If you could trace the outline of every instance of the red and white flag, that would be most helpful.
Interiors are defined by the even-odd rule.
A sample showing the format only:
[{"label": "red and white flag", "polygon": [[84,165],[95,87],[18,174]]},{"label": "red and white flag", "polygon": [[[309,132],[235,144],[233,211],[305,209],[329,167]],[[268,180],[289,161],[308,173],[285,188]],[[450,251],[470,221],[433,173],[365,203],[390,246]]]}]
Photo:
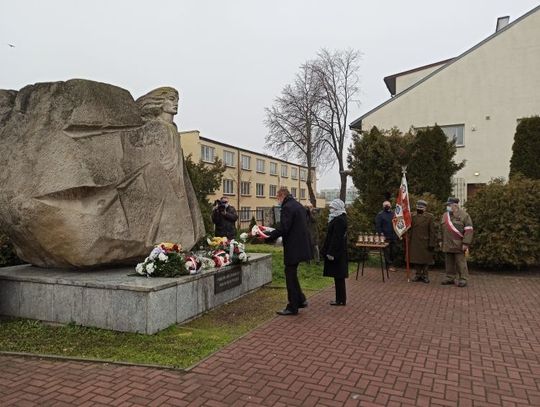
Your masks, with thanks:
[{"label": "red and white flag", "polygon": [[411,222],[412,222],[410,210],[408,189],[406,177],[404,172],[401,182],[397,198],[396,207],[395,206],[394,216],[392,220],[395,233],[396,233],[400,239],[406,231],[411,227]]}]

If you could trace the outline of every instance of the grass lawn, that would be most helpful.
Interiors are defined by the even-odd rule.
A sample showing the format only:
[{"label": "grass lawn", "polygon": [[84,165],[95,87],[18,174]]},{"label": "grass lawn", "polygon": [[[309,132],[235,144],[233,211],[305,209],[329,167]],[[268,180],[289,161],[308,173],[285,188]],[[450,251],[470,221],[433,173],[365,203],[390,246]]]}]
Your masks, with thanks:
[{"label": "grass lawn", "polygon": [[[262,244],[248,245],[247,251],[272,253],[273,281],[269,287],[258,290],[235,301],[217,308],[186,324],[172,326],[154,335],[115,332],[108,330],[71,325],[55,326],[31,320],[6,320],[0,322],[0,351],[22,352],[148,364],[185,368],[190,366],[275,316],[275,310],[282,308],[286,302],[285,280],[283,273],[283,255],[281,247]],[[333,284],[333,279],[322,277],[322,264],[304,264],[299,267],[299,274],[301,285],[307,296]],[[351,263],[351,272],[357,267]]]}]

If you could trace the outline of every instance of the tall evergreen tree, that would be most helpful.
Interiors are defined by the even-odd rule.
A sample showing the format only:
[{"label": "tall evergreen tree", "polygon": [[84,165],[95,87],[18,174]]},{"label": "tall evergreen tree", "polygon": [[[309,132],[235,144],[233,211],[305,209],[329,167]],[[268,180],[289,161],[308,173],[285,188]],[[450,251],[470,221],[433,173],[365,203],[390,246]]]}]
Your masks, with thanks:
[{"label": "tall evergreen tree", "polygon": [[529,117],[522,119],[517,126],[512,149],[513,152],[510,163],[510,178],[514,177],[519,173],[528,178],[533,179],[540,179],[540,116]]},{"label": "tall evergreen tree", "polygon": [[452,192],[452,177],[466,164],[463,162],[459,163],[455,163],[453,159],[456,153],[455,141],[449,141],[440,127],[436,125],[426,129],[418,130],[415,135],[411,137],[407,147],[409,154],[407,168],[407,178],[410,191],[417,195],[421,195],[425,193],[430,193],[436,196],[438,200],[445,201]]},{"label": "tall evergreen tree", "polygon": [[400,184],[401,172],[400,152],[402,151],[405,139],[399,136],[398,132],[382,132],[374,126],[369,132],[362,134],[353,134],[352,144],[349,149],[348,164],[353,183],[359,192],[359,197],[369,217],[374,216],[381,208],[382,201],[395,197]]},{"label": "tall evergreen tree", "polygon": [[208,195],[212,194],[220,187],[225,167],[221,160],[217,159],[213,164],[204,163],[201,159],[197,164],[193,161],[190,154],[185,159],[186,167],[195,191],[196,196],[200,207],[203,218],[206,231],[211,232],[215,229],[211,217],[213,204],[208,199]]}]

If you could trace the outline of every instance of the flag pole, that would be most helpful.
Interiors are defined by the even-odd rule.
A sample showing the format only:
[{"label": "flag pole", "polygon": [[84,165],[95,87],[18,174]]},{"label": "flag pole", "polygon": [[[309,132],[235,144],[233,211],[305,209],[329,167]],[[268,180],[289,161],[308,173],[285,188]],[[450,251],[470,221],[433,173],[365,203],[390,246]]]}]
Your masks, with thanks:
[{"label": "flag pole", "polygon": [[408,232],[405,236],[405,246],[406,266],[406,270],[407,282],[410,282],[410,272],[409,253],[409,239]]},{"label": "flag pole", "polygon": [[[410,283],[410,272],[409,251],[409,236],[407,232],[405,232],[405,250],[406,268],[406,272],[407,282]],[[407,166],[402,166],[402,176],[405,177],[406,173]],[[407,198],[408,196],[408,190],[407,192]]]}]

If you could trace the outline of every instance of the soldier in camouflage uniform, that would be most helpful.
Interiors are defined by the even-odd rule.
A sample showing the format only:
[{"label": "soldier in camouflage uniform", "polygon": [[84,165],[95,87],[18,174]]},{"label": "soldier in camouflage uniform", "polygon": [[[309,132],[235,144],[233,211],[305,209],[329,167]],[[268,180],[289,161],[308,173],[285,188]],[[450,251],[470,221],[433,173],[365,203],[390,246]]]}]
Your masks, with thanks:
[{"label": "soldier in camouflage uniform", "polygon": [[441,284],[446,285],[451,284],[455,284],[460,287],[465,287],[469,276],[467,265],[466,256],[473,237],[473,227],[470,215],[463,209],[459,207],[459,199],[450,197],[447,202],[447,211],[443,215],[441,220],[439,240],[442,250],[445,254],[446,277]]},{"label": "soldier in camouflage uniform", "polygon": [[426,212],[427,202],[423,200],[418,200],[416,206],[416,213],[412,215],[412,220],[411,227],[408,232],[410,245],[409,252],[410,263],[414,265],[416,270],[416,274],[412,281],[419,282],[429,283],[428,270],[429,266],[434,264],[433,255],[437,240],[435,229],[434,217],[431,213]]}]

